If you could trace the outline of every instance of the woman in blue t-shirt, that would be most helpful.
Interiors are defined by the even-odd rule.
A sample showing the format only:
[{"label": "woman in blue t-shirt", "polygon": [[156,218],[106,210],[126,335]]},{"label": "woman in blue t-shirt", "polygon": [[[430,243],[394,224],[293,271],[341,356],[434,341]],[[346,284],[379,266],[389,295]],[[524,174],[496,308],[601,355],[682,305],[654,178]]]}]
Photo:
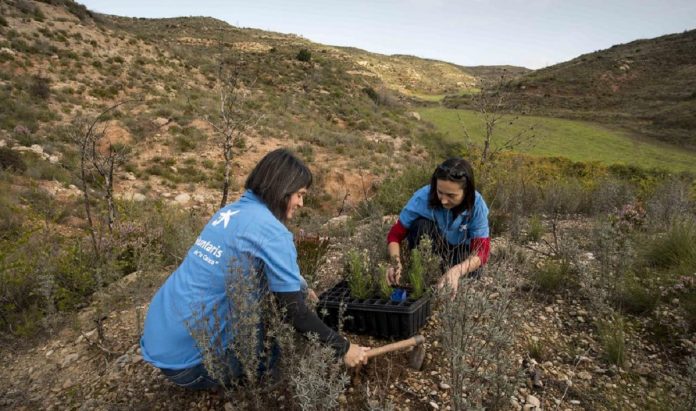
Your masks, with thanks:
[{"label": "woman in blue t-shirt", "polygon": [[[260,273],[261,286],[267,289],[285,311],[285,320],[302,333],[315,333],[323,343],[332,346],[348,367],[366,363],[366,348],[351,343],[324,324],[305,302],[306,295],[313,296],[299,270],[293,237],[285,224],[303,204],[303,198],[312,183],[312,174],[304,163],[287,150],[277,149],[267,154],[255,167],[246,180],[245,191],[239,200],[222,208],[209,220],[181,264],[168,278],[154,296],[147,313],[141,344],[143,358],[160,369],[172,381],[181,386],[194,389],[212,388],[243,376],[243,372],[240,359],[231,347],[240,342],[235,335],[250,332],[239,328],[239,323],[248,320],[248,314],[234,307],[259,298],[260,288],[250,292],[249,297],[233,298],[230,293],[241,288],[254,273]],[[203,357],[212,352],[222,357],[226,370],[222,379],[219,372],[208,372]]]},{"label": "woman in blue t-shirt", "polygon": [[460,158],[451,158],[438,165],[433,173],[429,184],[416,191],[401,212],[398,219],[387,236],[388,251],[392,265],[387,272],[387,279],[390,284],[398,284],[401,276],[400,247],[402,240],[407,239],[409,248],[413,249],[424,234],[432,238],[434,251],[441,256],[446,269],[438,284],[440,288],[448,285],[453,291],[457,290],[459,278],[463,276],[477,276],[477,271],[488,259],[490,247],[488,217],[488,207],[480,194],[476,190],[473,170],[469,162]]}]

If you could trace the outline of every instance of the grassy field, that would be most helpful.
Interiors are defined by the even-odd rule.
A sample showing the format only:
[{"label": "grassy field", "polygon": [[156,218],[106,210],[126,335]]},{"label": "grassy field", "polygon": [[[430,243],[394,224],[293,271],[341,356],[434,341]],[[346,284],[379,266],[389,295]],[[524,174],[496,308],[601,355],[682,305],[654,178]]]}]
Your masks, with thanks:
[{"label": "grassy field", "polygon": [[[536,137],[532,146],[519,148],[518,151],[541,156],[561,156],[576,161],[597,161],[607,164],[619,164],[632,165],[644,168],[659,168],[674,172],[688,171],[696,174],[696,154],[670,145],[652,142],[640,142],[625,133],[587,122],[575,121],[544,117],[521,117],[511,125],[506,121],[501,121],[496,131],[497,141],[505,141],[507,137],[522,130],[533,126]],[[424,120],[431,122],[445,135],[449,142],[463,141],[463,125],[476,142],[481,142],[484,134],[484,125],[479,115],[475,111],[440,108],[424,108],[418,111]]]}]

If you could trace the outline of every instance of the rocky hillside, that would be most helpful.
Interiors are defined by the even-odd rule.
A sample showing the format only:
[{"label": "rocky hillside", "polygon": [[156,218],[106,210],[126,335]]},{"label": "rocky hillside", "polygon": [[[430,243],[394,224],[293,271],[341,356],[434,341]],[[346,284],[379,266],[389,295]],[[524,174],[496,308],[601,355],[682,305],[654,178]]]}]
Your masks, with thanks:
[{"label": "rocky hillside", "polygon": [[[528,73],[516,80],[510,81],[505,87],[510,94],[507,102],[510,108],[544,115],[593,120],[614,126],[621,126],[637,134],[691,148],[696,147],[696,139],[692,131],[696,125],[696,53],[696,29],[686,32],[612,46],[608,49],[582,55],[572,60]],[[455,107],[463,102],[452,99],[448,103]]]},{"label": "rocky hillside", "polygon": [[[38,180],[55,180],[67,186],[76,183],[77,156],[72,127],[78,118],[94,119],[101,112],[118,103],[127,102],[100,119],[110,142],[130,146],[130,155],[116,182],[119,195],[156,198],[187,194],[192,205],[213,204],[223,163],[213,126],[219,119],[220,66],[234,74],[235,92],[249,103],[243,106],[239,117],[254,123],[243,136],[234,173],[240,180],[265,150],[281,145],[292,146],[317,168],[319,196],[327,208],[337,208],[348,196],[348,204],[357,204],[374,180],[410,161],[428,156],[421,146],[421,137],[428,129],[407,113],[399,91],[348,53],[332,47],[315,44],[296,36],[233,27],[213,18],[135,19],[96,15],[70,2],[15,1],[3,3],[0,24],[0,65],[2,69],[0,94],[6,103],[0,110],[0,141],[18,151],[35,145],[55,162],[40,167],[44,170]],[[209,183],[191,188],[190,183],[205,181]],[[329,169],[325,158],[333,158]]]}]

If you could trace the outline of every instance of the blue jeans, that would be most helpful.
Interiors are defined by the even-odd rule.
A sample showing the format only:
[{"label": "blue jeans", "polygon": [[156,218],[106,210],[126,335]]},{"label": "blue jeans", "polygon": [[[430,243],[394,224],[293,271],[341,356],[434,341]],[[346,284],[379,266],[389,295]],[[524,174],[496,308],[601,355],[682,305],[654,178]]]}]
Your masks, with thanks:
[{"label": "blue jeans", "polygon": [[[237,381],[241,381],[244,374],[241,363],[233,353],[228,351],[226,361],[227,365],[223,381],[219,381],[211,377],[204,365],[200,364],[190,368],[179,370],[161,369],[162,373],[171,381],[180,387],[195,390],[205,390],[214,388],[220,386],[228,386]],[[271,350],[267,368],[265,358],[262,358],[259,365],[258,374],[259,378],[270,372],[272,377],[277,370],[277,365],[280,354],[280,349],[278,343],[273,343]]]},{"label": "blue jeans", "polygon": [[[470,249],[469,245],[465,243],[453,245],[448,242],[440,232],[437,226],[433,221],[423,218],[418,218],[412,223],[407,236],[409,251],[417,246],[421,238],[425,235],[431,238],[432,244],[432,251],[442,258],[442,271],[444,272],[449,268],[460,263],[470,256]],[[468,277],[479,279],[483,271],[480,268],[468,274]]]},{"label": "blue jeans", "polygon": [[199,365],[189,368],[181,370],[161,369],[162,373],[172,382],[181,387],[194,390],[200,390],[211,389],[220,385],[218,382],[209,375],[203,364],[199,364]]}]

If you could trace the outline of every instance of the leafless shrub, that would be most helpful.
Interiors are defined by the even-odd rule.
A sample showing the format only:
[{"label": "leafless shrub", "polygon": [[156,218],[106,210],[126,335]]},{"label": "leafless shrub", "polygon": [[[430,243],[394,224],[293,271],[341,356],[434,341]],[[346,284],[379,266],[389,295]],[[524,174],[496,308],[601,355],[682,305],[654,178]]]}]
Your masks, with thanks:
[{"label": "leafless shrub", "polygon": [[618,209],[625,204],[633,203],[635,200],[635,188],[629,183],[617,179],[605,178],[597,183],[596,187],[591,194],[591,202],[590,211],[595,214],[606,213],[612,212]]},{"label": "leafless shrub", "polygon": [[315,410],[334,409],[339,406],[339,397],[349,382],[348,374],[341,368],[341,360],[336,358],[334,350],[330,347],[322,345],[315,336],[310,336],[309,341],[306,342],[302,348],[295,346],[296,350],[293,357],[297,360],[296,364],[289,369],[290,386],[294,397],[301,410]]},{"label": "leafless shrub", "polygon": [[652,225],[659,229],[664,229],[668,227],[675,218],[679,218],[694,212],[695,206],[694,201],[689,198],[693,194],[693,190],[689,186],[689,182],[676,178],[671,178],[664,181],[661,185],[657,187],[654,193],[647,202],[646,207],[648,218]]},{"label": "leafless shrub", "polygon": [[[186,324],[203,355],[203,363],[210,376],[221,383],[224,394],[230,398],[234,398],[236,405],[243,409],[274,409],[272,392],[286,392],[296,406],[304,410],[330,409],[338,406],[338,397],[343,391],[349,379],[341,367],[341,359],[336,357],[333,349],[320,343],[315,336],[309,336],[308,341],[297,335],[291,326],[284,320],[285,312],[279,308],[266,287],[263,275],[246,264],[234,262],[227,278],[226,296],[230,305],[223,307],[213,307],[211,318],[205,318],[206,307],[195,310],[193,318]],[[225,334],[234,335],[232,342],[227,344]],[[232,354],[237,361],[229,361]]]},{"label": "leafless shrub", "polygon": [[[441,328],[439,332],[446,358],[449,365],[449,381],[453,391],[452,405],[455,410],[486,409],[503,409],[508,403],[508,399],[513,389],[517,374],[517,365],[511,358],[511,349],[514,338],[514,330],[510,317],[512,305],[511,291],[515,288],[514,280],[508,274],[516,267],[510,260],[500,260],[492,263],[488,268],[490,284],[484,284],[483,280],[461,279],[458,291],[454,298],[445,297],[441,301]],[[442,296],[450,296],[447,291]]]}]

